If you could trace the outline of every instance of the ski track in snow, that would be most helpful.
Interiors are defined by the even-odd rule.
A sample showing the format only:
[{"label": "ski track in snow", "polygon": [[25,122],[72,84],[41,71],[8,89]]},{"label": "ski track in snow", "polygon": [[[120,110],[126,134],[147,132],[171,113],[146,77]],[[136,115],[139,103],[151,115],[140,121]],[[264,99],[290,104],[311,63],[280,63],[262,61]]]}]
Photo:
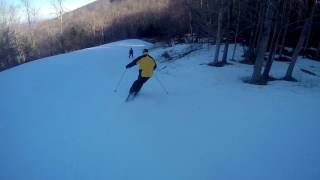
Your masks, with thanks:
[{"label": "ski track in snow", "polygon": [[[128,103],[124,102],[131,84],[137,77],[137,67],[128,70],[117,93],[112,92],[128,62],[128,49],[133,46],[136,56],[140,55],[143,49],[153,45],[140,40],[127,40],[47,58],[22,65],[0,73],[0,180],[86,180],[90,179],[95,180],[165,180],[210,180],[214,179],[225,180],[302,180],[320,180],[320,123],[319,119],[320,79],[301,72],[299,68],[306,68],[320,74],[320,64],[306,59],[299,59],[294,76],[300,81],[296,83],[280,81],[271,82],[269,86],[256,86],[243,83],[241,79],[252,74],[252,66],[244,65],[235,62],[231,65],[221,68],[215,68],[200,64],[211,62],[214,47],[204,48],[178,60],[158,64],[160,70],[156,73],[169,91],[169,95],[165,94],[155,78],[149,80],[137,97]],[[190,45],[178,45],[172,48],[156,48],[150,52],[159,61],[164,50],[182,51]],[[282,77],[288,64],[275,62],[272,74],[276,77]],[[241,48],[238,48],[237,55],[240,59]]]}]

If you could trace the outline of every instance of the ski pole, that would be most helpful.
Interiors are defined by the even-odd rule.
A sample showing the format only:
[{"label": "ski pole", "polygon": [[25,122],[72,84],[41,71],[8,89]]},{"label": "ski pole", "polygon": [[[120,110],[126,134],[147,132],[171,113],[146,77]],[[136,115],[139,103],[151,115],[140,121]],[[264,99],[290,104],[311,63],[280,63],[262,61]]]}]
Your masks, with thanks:
[{"label": "ski pole", "polygon": [[117,92],[120,85],[123,80],[124,77],[127,70],[128,69],[125,69],[120,78],[114,90],[114,92]]},{"label": "ski pole", "polygon": [[158,77],[156,73],[155,76],[155,77],[164,91],[168,96],[169,93],[163,84]]}]

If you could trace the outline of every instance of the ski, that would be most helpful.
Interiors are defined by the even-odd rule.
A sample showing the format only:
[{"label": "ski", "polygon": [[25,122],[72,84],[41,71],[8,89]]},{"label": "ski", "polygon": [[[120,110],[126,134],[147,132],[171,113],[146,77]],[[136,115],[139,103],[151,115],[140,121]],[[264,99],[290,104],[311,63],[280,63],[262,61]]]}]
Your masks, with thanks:
[{"label": "ski", "polygon": [[132,93],[130,93],[127,97],[125,101],[126,102],[133,101],[136,96],[136,94]]}]

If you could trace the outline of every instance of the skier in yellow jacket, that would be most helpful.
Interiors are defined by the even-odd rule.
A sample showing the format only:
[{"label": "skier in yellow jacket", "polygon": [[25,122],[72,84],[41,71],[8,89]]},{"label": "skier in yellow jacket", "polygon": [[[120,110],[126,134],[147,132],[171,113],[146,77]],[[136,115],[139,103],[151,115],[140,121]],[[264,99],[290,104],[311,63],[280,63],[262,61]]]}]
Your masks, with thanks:
[{"label": "skier in yellow jacket", "polygon": [[139,92],[144,84],[145,83],[152,77],[153,73],[153,72],[157,67],[157,65],[154,59],[148,54],[148,50],[146,49],[143,50],[143,55],[137,58],[130,63],[126,66],[127,69],[132,67],[136,65],[139,65],[139,74],[138,78],[132,85],[130,89],[129,96],[134,95],[132,96],[136,96]]}]

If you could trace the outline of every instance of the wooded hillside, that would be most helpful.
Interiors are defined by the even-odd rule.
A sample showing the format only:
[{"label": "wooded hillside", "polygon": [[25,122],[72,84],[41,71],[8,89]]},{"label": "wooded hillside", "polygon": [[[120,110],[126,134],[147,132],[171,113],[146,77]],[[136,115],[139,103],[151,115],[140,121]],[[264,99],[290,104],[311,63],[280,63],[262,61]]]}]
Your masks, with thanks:
[{"label": "wooded hillside", "polygon": [[[17,14],[14,7],[2,0],[0,4],[0,36],[0,70],[43,57],[55,55],[98,45],[117,40],[131,38],[154,38],[166,40],[188,37],[193,42],[209,43],[216,44],[216,53],[211,65],[220,66],[226,63],[228,57],[224,54],[221,64],[218,59],[219,55],[220,45],[224,43],[225,52],[227,52],[230,43],[240,43],[247,48],[243,58],[247,63],[254,64],[258,62],[256,71],[259,72],[266,52],[270,52],[268,67],[272,64],[275,54],[290,56],[295,53],[285,51],[286,46],[296,49],[298,53],[310,51],[313,59],[320,59],[320,41],[319,10],[315,0],[286,0],[282,1],[238,0],[227,1],[221,0],[113,0],[99,0],[71,12],[65,12],[63,5],[64,0],[55,0],[56,18],[51,20],[43,21],[38,21],[37,14],[30,4],[30,0],[22,0],[25,4],[25,15],[28,22],[21,24],[17,19]],[[260,77],[256,72],[255,80],[259,82]],[[264,74],[268,76],[268,70]],[[302,33],[304,37],[299,38]],[[296,44],[301,47],[296,48]]]}]

